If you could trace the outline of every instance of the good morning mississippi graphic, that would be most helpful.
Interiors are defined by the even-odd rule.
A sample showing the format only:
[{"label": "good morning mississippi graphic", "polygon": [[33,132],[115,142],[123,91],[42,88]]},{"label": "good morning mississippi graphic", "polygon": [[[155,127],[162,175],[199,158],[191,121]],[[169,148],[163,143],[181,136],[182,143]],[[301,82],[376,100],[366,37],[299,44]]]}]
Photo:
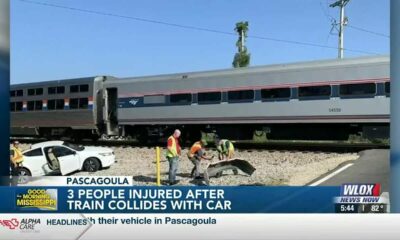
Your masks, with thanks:
[{"label": "good morning mississippi graphic", "polygon": [[16,196],[16,205],[17,209],[26,210],[32,210],[53,211],[57,210],[57,189],[47,189],[37,188],[33,189],[29,188],[27,189],[17,189]]}]

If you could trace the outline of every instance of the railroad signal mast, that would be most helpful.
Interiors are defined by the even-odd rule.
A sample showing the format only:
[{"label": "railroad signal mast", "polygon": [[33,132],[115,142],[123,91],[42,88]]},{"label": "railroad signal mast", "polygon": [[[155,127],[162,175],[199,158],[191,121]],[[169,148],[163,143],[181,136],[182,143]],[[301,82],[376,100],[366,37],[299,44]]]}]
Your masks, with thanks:
[{"label": "railroad signal mast", "polygon": [[347,24],[348,23],[348,19],[349,18],[345,17],[345,13],[344,11],[345,7],[350,0],[339,0],[329,5],[333,8],[336,7],[340,7],[340,14],[339,33],[338,52],[338,58],[342,59],[344,54],[344,43],[343,45],[344,39],[344,28]]}]

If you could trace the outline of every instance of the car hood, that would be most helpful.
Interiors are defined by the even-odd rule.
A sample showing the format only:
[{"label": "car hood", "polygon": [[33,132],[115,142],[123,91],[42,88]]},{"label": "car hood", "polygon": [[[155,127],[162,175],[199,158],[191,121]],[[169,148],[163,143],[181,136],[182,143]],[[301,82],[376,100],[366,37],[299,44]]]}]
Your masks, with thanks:
[{"label": "car hood", "polygon": [[84,151],[87,152],[100,153],[104,153],[113,152],[113,150],[111,148],[101,147],[87,146],[89,147],[85,147]]}]

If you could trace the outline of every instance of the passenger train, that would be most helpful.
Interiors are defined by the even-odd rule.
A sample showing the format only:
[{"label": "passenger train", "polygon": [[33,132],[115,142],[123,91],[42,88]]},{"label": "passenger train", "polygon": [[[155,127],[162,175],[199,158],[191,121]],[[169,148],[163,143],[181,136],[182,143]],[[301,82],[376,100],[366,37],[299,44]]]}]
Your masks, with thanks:
[{"label": "passenger train", "polygon": [[220,138],[241,139],[251,139],[257,134],[265,134],[268,139],[341,140],[347,140],[350,135],[358,135],[364,138],[389,138],[390,100],[389,56],[384,56],[328,60],[261,66],[233,69],[139,77],[121,78],[102,76],[12,85],[10,93],[11,131],[13,136],[37,136],[49,138],[58,138],[62,136],[69,136],[77,139],[89,137],[96,140],[100,137],[134,137],[144,141],[166,137],[176,128],[182,128],[183,138],[188,140],[199,138],[201,133],[216,133]]}]

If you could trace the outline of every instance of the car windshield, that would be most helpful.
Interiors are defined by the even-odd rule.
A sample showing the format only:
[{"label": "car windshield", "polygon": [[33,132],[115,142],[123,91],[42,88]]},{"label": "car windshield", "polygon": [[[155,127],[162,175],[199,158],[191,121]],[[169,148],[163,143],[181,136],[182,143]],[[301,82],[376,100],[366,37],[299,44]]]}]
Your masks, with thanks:
[{"label": "car windshield", "polygon": [[85,149],[84,146],[80,145],[78,145],[66,142],[63,142],[63,145],[68,147],[74,150],[79,151],[83,151]]}]

